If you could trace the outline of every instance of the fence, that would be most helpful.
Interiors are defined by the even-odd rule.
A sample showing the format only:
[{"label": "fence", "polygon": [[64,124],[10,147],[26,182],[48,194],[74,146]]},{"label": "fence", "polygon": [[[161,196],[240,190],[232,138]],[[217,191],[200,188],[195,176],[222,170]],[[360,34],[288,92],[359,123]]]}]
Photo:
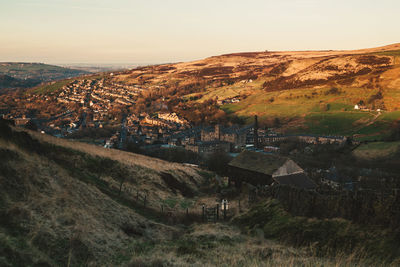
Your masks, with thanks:
[{"label": "fence", "polygon": [[126,204],[135,209],[139,213],[146,216],[163,222],[167,224],[175,224],[179,223],[184,224],[188,224],[196,222],[201,223],[214,223],[220,221],[227,221],[241,210],[241,200],[230,203],[225,200],[220,204],[218,203],[209,205],[203,204],[195,206],[187,206],[183,207],[179,205],[170,205],[164,201],[150,201],[147,193],[142,191],[129,189],[121,190],[120,197]]}]

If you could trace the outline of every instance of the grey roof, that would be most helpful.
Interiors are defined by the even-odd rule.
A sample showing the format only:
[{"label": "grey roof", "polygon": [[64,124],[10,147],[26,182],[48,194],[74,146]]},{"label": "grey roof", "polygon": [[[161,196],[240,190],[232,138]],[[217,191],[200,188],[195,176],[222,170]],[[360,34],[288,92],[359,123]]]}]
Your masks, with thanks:
[{"label": "grey roof", "polygon": [[314,189],[317,185],[310,179],[307,176],[303,171],[302,173],[298,173],[281,176],[275,177],[272,178],[279,184],[282,185],[288,185],[300,188],[307,189]]},{"label": "grey roof", "polygon": [[289,159],[271,154],[267,154],[249,151],[243,151],[235,158],[228,164],[231,166],[264,174],[271,175],[285,163]]}]

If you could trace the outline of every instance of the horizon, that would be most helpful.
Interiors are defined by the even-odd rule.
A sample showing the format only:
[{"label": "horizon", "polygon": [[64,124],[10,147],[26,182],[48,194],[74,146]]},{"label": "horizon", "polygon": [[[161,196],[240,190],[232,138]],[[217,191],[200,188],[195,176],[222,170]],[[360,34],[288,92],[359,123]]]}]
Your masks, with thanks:
[{"label": "horizon", "polygon": [[[116,62],[112,63],[108,62],[69,62],[71,63],[56,62],[52,63],[36,61],[0,61],[0,64],[7,63],[22,63],[20,64],[26,63],[43,64],[61,66],[89,66],[94,67],[99,66],[97,67],[112,66],[121,66],[125,65],[138,66],[157,65],[181,63],[194,61],[216,56],[222,56],[226,54],[220,54],[218,55],[210,55],[203,58],[189,60],[185,61],[167,62],[149,62],[145,63],[141,62],[132,62],[134,63],[126,62]],[[268,50],[268,52],[312,52],[345,51],[354,51],[359,50],[376,48],[388,46],[393,45],[400,44],[400,42],[393,43],[379,46],[371,47],[363,47],[355,49],[326,49],[304,50]],[[237,53],[258,52],[265,52],[263,51],[238,51],[233,53]],[[226,53],[227,54],[231,53]]]},{"label": "horizon", "polygon": [[245,2],[221,0],[217,3],[207,0],[200,3],[180,0],[162,1],[153,0],[144,2],[123,0],[114,1],[102,0],[98,1],[88,0],[36,0],[15,0],[0,4],[0,33],[3,39],[0,45],[0,62],[44,62],[48,64],[141,64],[156,64],[191,61],[228,53],[260,51],[304,51],[327,50],[351,50],[383,46],[399,42],[400,31],[397,26],[400,20],[395,12],[400,9],[400,2],[392,0],[374,1],[349,0],[329,1],[305,0],[267,1],[255,0]]}]

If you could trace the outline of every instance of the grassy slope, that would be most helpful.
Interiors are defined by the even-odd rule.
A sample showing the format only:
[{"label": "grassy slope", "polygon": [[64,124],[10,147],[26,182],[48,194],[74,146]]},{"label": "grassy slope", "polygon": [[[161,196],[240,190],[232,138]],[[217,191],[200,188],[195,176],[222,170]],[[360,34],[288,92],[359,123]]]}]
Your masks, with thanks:
[{"label": "grassy slope", "polygon": [[[377,236],[382,237],[382,233],[373,231],[368,232],[343,220],[317,220],[293,217],[285,212],[274,202],[259,206],[234,221],[250,230],[250,236],[230,224],[202,225],[195,224],[187,228],[174,224],[167,226],[158,213],[142,209],[134,202],[136,189],[147,193],[149,205],[187,206],[184,203],[196,201],[177,194],[162,182],[159,176],[161,172],[170,172],[179,180],[186,183],[196,192],[196,186],[204,181],[197,170],[184,166],[142,156],[69,141],[35,133],[31,133],[39,142],[29,138],[23,132],[0,137],[0,265],[26,266],[32,263],[54,266],[67,265],[69,260],[73,266],[92,264],[119,265],[129,262],[133,266],[168,264],[172,266],[198,265],[203,266],[227,265],[233,266],[349,266],[377,263],[365,255],[352,251],[328,251],[334,255],[328,259],[320,256],[329,253],[323,249],[335,248],[334,242],[343,242],[350,240],[357,242],[367,240],[368,247],[375,245],[379,254],[386,247],[386,253],[396,253],[385,238],[380,245],[375,243]],[[117,195],[120,177],[126,177],[122,195]],[[306,245],[302,248],[294,248],[276,243],[271,238],[294,245]],[[294,243],[300,238],[305,238],[303,243]]]},{"label": "grassy slope", "polygon": [[355,150],[353,152],[354,155],[359,158],[372,160],[378,158],[383,158],[392,156],[396,153],[398,152],[400,146],[400,142],[371,142],[373,143],[364,144],[359,147]]},{"label": "grassy slope", "polygon": [[365,261],[361,264],[373,265],[371,266],[383,265],[383,262],[397,262],[399,257],[398,241],[395,235],[374,227],[359,226],[343,219],[315,219],[292,216],[284,210],[277,200],[267,200],[253,207],[250,211],[236,218],[235,222],[247,232],[260,233],[266,237],[279,240],[295,246],[308,246],[313,250],[316,255],[324,255],[329,254],[334,257],[342,253],[347,254],[352,253],[354,260],[358,260]]},{"label": "grassy slope", "polygon": [[[251,95],[239,103],[225,105],[221,107],[224,111],[246,118],[251,122],[253,115],[257,114],[264,121],[271,121],[275,118],[294,120],[298,121],[297,125],[292,123],[285,131],[290,132],[299,132],[315,134],[336,135],[351,135],[356,134],[360,140],[370,140],[382,139],[388,135],[388,130],[392,122],[400,119],[400,115],[396,110],[400,108],[400,88],[399,77],[400,49],[391,51],[375,52],[371,55],[391,57],[393,66],[381,74],[370,74],[358,76],[349,86],[335,85],[342,92],[338,95],[325,94],[332,86],[303,87],[284,91],[266,92],[262,89],[262,85],[265,80],[274,79],[262,77],[250,83],[245,83],[238,82],[232,85],[226,85],[216,88],[212,87],[206,88],[205,92],[193,94],[187,96],[202,95],[198,102],[213,98],[223,99],[240,95]],[[361,100],[365,102],[373,95],[377,93],[379,87],[383,88],[383,101],[388,111],[375,119],[376,112],[363,112],[353,110],[354,105]],[[362,87],[359,85],[365,85],[370,79],[374,79],[380,76],[380,81],[375,83],[372,88]],[[303,59],[295,59],[290,66],[300,66],[307,61]],[[333,61],[329,64],[344,64],[339,61]],[[324,73],[323,69],[316,68],[316,72]],[[297,72],[287,72],[291,75]],[[306,72],[314,73],[307,69]]]},{"label": "grassy slope", "polygon": [[[287,118],[298,118],[300,129],[295,127],[287,130],[290,132],[304,132],[314,134],[337,135],[368,134],[379,134],[387,129],[390,123],[400,118],[400,112],[384,112],[376,121],[372,121],[377,112],[370,112],[354,110],[354,104],[360,100],[360,95],[367,98],[376,91],[359,88],[341,88],[341,93],[337,95],[327,94],[328,88],[322,88],[320,89],[299,89],[287,91],[269,93],[261,91],[236,104],[229,104],[222,106],[222,109],[228,113],[234,113],[240,116],[249,117],[257,113],[261,118],[269,120],[276,118],[284,119]],[[371,122],[374,122],[370,125],[365,125]]]},{"label": "grassy slope", "polygon": [[[145,157],[125,156],[119,161],[112,155],[103,157],[96,155],[95,151],[88,151],[88,146],[81,146],[79,152],[64,145],[69,142],[64,140],[61,144],[55,145],[43,141],[37,142],[22,131],[9,134],[0,133],[0,266],[26,266],[35,262],[42,265],[46,262],[52,266],[66,266],[69,260],[73,266],[107,262],[112,265],[118,260],[114,258],[132,242],[158,241],[170,238],[181,229],[158,223],[162,219],[155,210],[144,210],[136,201],[136,191],[140,193],[140,201],[143,201],[143,194],[147,193],[147,205],[157,210],[164,199],[190,200],[182,196],[179,189],[163,182],[160,176],[161,170],[171,173],[177,179],[196,192],[197,184],[202,184],[202,177],[194,170],[188,167],[165,163]],[[118,195],[121,178],[125,180],[122,190],[122,195]],[[129,166],[123,159],[131,158]]]}]

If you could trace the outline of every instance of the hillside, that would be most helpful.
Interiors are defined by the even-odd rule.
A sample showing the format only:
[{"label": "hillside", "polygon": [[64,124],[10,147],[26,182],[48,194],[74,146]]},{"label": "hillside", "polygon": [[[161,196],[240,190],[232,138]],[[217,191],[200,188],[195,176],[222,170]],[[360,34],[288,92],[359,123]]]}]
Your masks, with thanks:
[{"label": "hillside", "polygon": [[38,81],[27,79],[29,80],[23,80],[11,77],[12,76],[4,75],[0,75],[0,90],[3,89],[4,89],[25,88],[34,86],[38,84],[39,83]]},{"label": "hillside", "polygon": [[[203,202],[215,203],[212,174],[199,169],[146,157],[55,138],[37,133],[22,131],[6,125],[4,120],[0,120],[0,266],[213,266],[217,265],[244,266],[371,266],[395,263],[398,255],[397,234],[391,230],[382,231],[379,227],[360,226],[343,219],[310,219],[292,216],[275,200],[263,200],[255,206],[242,206],[243,210],[233,221],[207,224],[202,223],[196,215]],[[191,215],[184,214],[187,207]],[[232,199],[231,209],[235,210]]]},{"label": "hillside", "polygon": [[0,62],[0,75],[7,75],[15,78],[24,80],[29,79],[35,80],[41,82],[51,81],[56,80],[64,79],[74,77],[81,75],[87,74],[88,72],[82,70],[78,70],[40,63],[9,62]]},{"label": "hillside", "polygon": [[[194,122],[199,122],[199,118],[190,106],[198,106],[212,99],[218,99],[218,105],[229,116],[235,116],[247,119],[257,114],[265,124],[271,124],[277,118],[284,122],[283,131],[292,132],[296,131],[319,134],[333,134],[340,135],[359,134],[361,138],[379,138],[385,135],[392,122],[398,119],[400,114],[396,112],[400,107],[398,90],[400,86],[400,43],[383,47],[350,51],[251,52],[230,54],[212,57],[192,62],[143,67],[120,73],[111,77],[114,81],[126,84],[137,84],[149,89],[143,102],[154,101],[163,96],[171,103],[177,103],[176,97],[185,99],[185,105],[175,106],[176,111]],[[354,110],[354,106],[359,103],[366,110]],[[379,109],[385,112],[375,112]]]},{"label": "hillside", "polygon": [[[104,150],[102,156],[98,156],[99,148],[80,147],[80,151],[69,148],[66,141],[59,145],[51,144],[55,139],[49,138],[49,143],[33,139],[25,132],[16,132],[7,127],[1,121],[0,130],[0,219],[0,266],[27,266],[36,263],[42,266],[67,266],[67,262],[74,266],[119,261],[118,254],[135,242],[159,242],[179,235],[181,229],[161,223],[157,212],[150,210],[144,212],[142,206],[135,202],[136,192],[140,194],[141,202],[146,194],[147,206],[159,209],[163,200],[190,201],[204,178],[194,169],[176,164],[171,164],[154,159],[132,154],[119,156]],[[121,189],[121,178],[124,182]]]},{"label": "hillside", "polygon": [[191,62],[147,66],[121,72],[94,74],[40,84],[39,86],[26,90],[25,94],[8,94],[0,97],[0,102],[7,110],[9,119],[27,116],[46,123],[40,127],[66,130],[66,125],[79,125],[85,113],[86,123],[95,128],[100,125],[113,128],[121,124],[123,116],[142,117],[157,117],[157,113],[176,113],[179,118],[189,122],[191,126],[219,124],[252,124],[254,115],[258,115],[261,127],[273,128],[277,132],[285,134],[306,134],[351,136],[358,141],[391,140],[397,135],[398,123],[400,116],[400,43],[377,48],[348,51],[311,51],[275,52],[271,51],[228,54]]}]

